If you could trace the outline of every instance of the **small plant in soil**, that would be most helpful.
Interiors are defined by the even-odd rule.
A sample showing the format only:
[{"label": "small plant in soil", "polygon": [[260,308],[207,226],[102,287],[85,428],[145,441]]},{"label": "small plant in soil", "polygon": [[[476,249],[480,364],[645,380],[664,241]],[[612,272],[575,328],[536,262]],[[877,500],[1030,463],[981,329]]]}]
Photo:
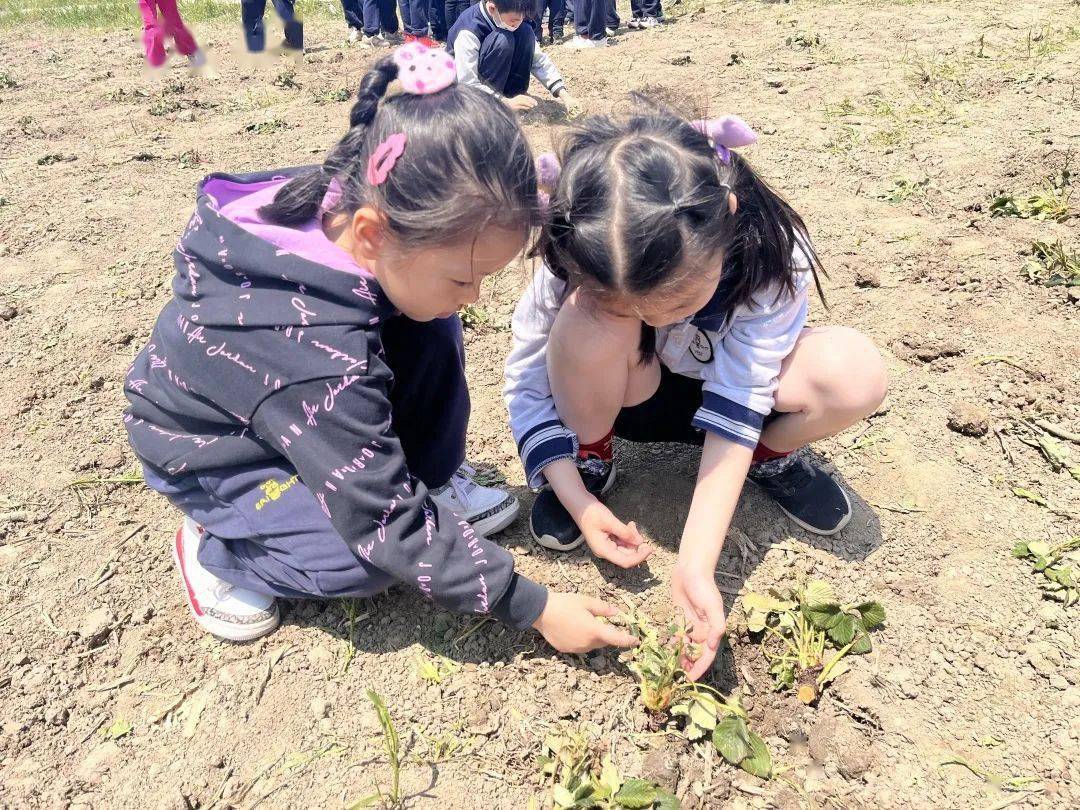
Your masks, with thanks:
[{"label": "small plant in soil", "polygon": [[749,593],[742,599],[749,632],[762,634],[761,646],[778,689],[795,687],[798,699],[805,704],[814,704],[825,686],[850,668],[844,658],[850,654],[865,654],[872,649],[870,632],[885,623],[885,610],[879,602],[869,601],[856,604],[839,603],[830,585],[815,579],[799,589],[782,592],[771,591],[769,595]]},{"label": "small plant in soil", "polygon": [[352,95],[347,88],[338,88],[336,89],[331,89],[313,94],[313,99],[316,104],[337,103],[348,101]]},{"label": "small plant in soil", "polygon": [[438,656],[430,657],[421,653],[416,656],[416,669],[418,677],[424,682],[436,685],[440,684],[447,678],[459,670],[460,666],[451,660]]},{"label": "small plant in soil", "polygon": [[301,85],[298,82],[296,78],[296,70],[292,68],[286,68],[274,78],[273,85],[285,89],[299,89]]},{"label": "small plant in soil", "polygon": [[691,743],[708,739],[725,760],[756,776],[770,778],[772,771],[772,760],[768,749],[761,737],[749,729],[747,715],[737,695],[726,697],[708,685],[689,681],[682,665],[684,659],[694,660],[700,652],[695,645],[687,641],[685,627],[674,622],[668,625],[664,638],[648,618],[637,612],[620,616],[620,620],[639,640],[639,645],[628,653],[628,666],[638,677],[642,701],[652,718],[654,726],[660,727],[666,716],[681,718],[683,734]]},{"label": "small plant in soil", "polygon": [[267,120],[253,123],[245,126],[244,131],[256,134],[272,134],[288,128],[288,123],[282,119],[272,118]]},{"label": "small plant in soil", "polygon": [[18,85],[15,79],[9,72],[4,71],[0,73],[0,89],[12,89],[17,87]]},{"label": "small plant in soil", "polygon": [[678,799],[652,782],[637,778],[625,778],[609,757],[603,757],[598,773],[588,735],[583,731],[567,730],[561,733],[548,735],[544,742],[542,755],[539,761],[542,773],[553,783],[551,798],[555,808],[562,810],[573,808],[607,810],[638,808],[660,810],[674,810],[680,807]]},{"label": "small plant in soil", "polygon": [[1068,607],[1080,601],[1080,587],[1077,576],[1080,566],[1080,535],[1056,544],[1051,544],[1042,541],[1018,542],[1011,551],[1014,557],[1032,561],[1034,571],[1042,573],[1047,581],[1040,586],[1048,598],[1062,602]]},{"label": "small plant in soil", "polygon": [[1064,221],[1071,216],[1070,204],[1071,176],[1069,170],[1064,170],[1057,175],[1049,179],[1045,188],[1032,194],[1018,198],[1012,195],[1002,195],[995,198],[991,203],[989,208],[991,216],[1010,216],[1026,219]]},{"label": "small plant in soil", "polygon": [[381,788],[376,785],[376,793],[368,796],[352,804],[348,810],[380,806],[395,807],[401,804],[400,783],[400,772],[402,757],[400,742],[387,708],[382,698],[372,690],[367,690],[367,697],[375,707],[384,736],[384,743],[391,770],[391,789],[384,795]]},{"label": "small plant in soil", "polygon": [[182,103],[179,100],[171,98],[158,98],[153,101],[148,109],[149,115],[158,117],[167,115],[174,112],[180,111],[183,107]]},{"label": "small plant in soil", "polygon": [[1055,243],[1041,242],[1034,242],[1031,249],[1032,257],[1023,265],[1023,271],[1028,280],[1048,287],[1057,286],[1080,286],[1080,253],[1067,251],[1059,240]]}]

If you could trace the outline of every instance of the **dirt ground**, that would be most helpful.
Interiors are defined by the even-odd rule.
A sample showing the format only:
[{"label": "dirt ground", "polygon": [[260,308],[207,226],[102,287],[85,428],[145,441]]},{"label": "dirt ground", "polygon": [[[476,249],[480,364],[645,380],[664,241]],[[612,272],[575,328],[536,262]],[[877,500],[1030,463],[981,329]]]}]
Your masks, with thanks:
[{"label": "dirt ground", "polygon": [[[353,606],[332,602],[286,603],[281,630],[251,645],[222,644],[200,631],[187,615],[167,547],[178,515],[138,483],[114,482],[137,470],[120,424],[122,375],[168,296],[172,247],[192,208],[195,183],[205,174],[312,162],[340,136],[349,107],[338,91],[355,87],[372,54],[346,44],[338,21],[310,20],[307,56],[252,68],[232,53],[233,27],[196,26],[217,61],[218,78],[145,75],[133,32],[0,30],[0,185],[0,531],[0,805],[7,807],[338,807],[389,786],[390,770],[367,688],[383,695],[408,753],[401,775],[408,806],[523,807],[533,795],[546,799],[535,760],[545,731],[562,720],[585,724],[629,775],[647,775],[678,791],[685,807],[976,808],[1080,806],[1080,632],[1077,615],[1042,599],[1030,567],[1009,557],[1016,539],[1060,539],[1080,532],[1080,485],[1025,443],[1019,417],[1034,417],[1080,432],[1080,308],[1064,287],[1034,285],[1020,272],[1032,241],[1061,241],[1080,250],[1077,223],[990,217],[988,204],[1000,191],[1025,196],[1068,167],[1080,145],[1080,7],[1074,2],[711,2],[696,16],[677,5],[663,30],[620,35],[617,48],[587,53],[552,50],[571,87],[594,112],[623,107],[626,91],[643,88],[673,103],[744,115],[763,135],[746,154],[805,217],[827,268],[828,310],[815,301],[812,320],[855,326],[875,338],[888,363],[892,393],[880,414],[819,447],[857,496],[854,520],[833,540],[808,536],[748,484],[717,574],[734,618],[713,682],[726,690],[737,685],[782,774],[769,782],[749,776],[648,728],[631,675],[612,653],[559,656],[537,636],[440,612],[401,589]],[[812,709],[773,689],[757,645],[739,630],[739,589],[790,585],[809,574],[829,580],[846,599],[878,598],[889,613],[874,646]],[[549,586],[629,601],[664,619],[671,613],[666,584],[692,486],[697,453],[668,447],[621,447],[624,473],[612,508],[645,527],[661,548],[645,570],[623,574],[580,551],[558,557],[531,544],[524,517],[500,537],[528,575]],[[530,502],[499,395],[508,316],[526,273],[513,267],[492,283],[467,338],[474,405],[468,455],[501,470],[526,508]],[[431,652],[462,664],[438,686],[423,684],[415,660]],[[560,117],[546,101],[525,123],[536,147],[547,147]],[[947,428],[951,414],[974,422],[974,437]],[[1006,790],[1012,777],[1033,777],[1026,793]],[[1016,486],[1039,495],[1045,506],[1014,495]],[[943,762],[959,756],[987,775]]]}]

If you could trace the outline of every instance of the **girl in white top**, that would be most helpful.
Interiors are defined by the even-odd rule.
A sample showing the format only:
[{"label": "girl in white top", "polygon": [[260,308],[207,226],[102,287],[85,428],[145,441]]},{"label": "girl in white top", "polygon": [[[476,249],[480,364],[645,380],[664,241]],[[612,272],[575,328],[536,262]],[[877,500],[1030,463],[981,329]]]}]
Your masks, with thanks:
[{"label": "girl in white top", "polygon": [[549,548],[570,549],[585,541],[597,555],[629,568],[652,553],[633,524],[623,524],[598,500],[615,482],[612,436],[643,442],[672,441],[703,445],[699,472],[672,579],[672,600],[693,626],[692,637],[705,645],[698,661],[686,663],[693,679],[704,673],[713,660],[726,620],[713,572],[746,476],[763,488],[798,525],[817,534],[836,534],[850,519],[851,505],[841,486],[798,448],[835,434],[877,410],[888,387],[881,355],[866,336],[844,327],[806,328],[808,287],[820,266],[801,217],[730,149],[754,142],[755,133],[737,117],[689,122],[639,99],[640,111],[623,120],[594,117],[571,129],[541,172],[551,191],[543,264],[517,308],[513,320],[514,346],[507,363],[505,391],[513,430],[531,487],[546,485],[534,504],[530,526],[538,541]]}]

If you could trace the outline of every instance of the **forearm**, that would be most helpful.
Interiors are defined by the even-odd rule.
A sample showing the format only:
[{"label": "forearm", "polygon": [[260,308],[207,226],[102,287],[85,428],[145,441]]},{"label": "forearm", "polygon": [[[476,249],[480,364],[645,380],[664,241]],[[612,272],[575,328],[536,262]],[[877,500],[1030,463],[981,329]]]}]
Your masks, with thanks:
[{"label": "forearm", "polygon": [[679,564],[695,568],[715,569],[752,457],[752,450],[713,433],[707,433],[697,481],[679,549]]},{"label": "forearm", "polygon": [[544,467],[542,472],[558,498],[574,520],[580,525],[580,517],[591,504],[597,503],[598,499],[587,490],[576,465],[573,460],[565,458],[553,462]]}]

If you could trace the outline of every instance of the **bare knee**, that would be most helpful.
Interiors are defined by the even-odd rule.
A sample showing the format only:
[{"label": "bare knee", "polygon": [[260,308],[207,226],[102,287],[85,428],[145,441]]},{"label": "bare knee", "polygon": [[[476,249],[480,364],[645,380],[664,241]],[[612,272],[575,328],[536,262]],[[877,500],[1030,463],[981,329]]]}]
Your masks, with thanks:
[{"label": "bare knee", "polygon": [[820,352],[811,386],[825,408],[835,412],[842,412],[854,421],[874,413],[885,398],[888,388],[888,377],[884,362],[878,349],[869,338],[857,330],[847,327],[833,327],[822,335],[822,345],[815,348]]}]

